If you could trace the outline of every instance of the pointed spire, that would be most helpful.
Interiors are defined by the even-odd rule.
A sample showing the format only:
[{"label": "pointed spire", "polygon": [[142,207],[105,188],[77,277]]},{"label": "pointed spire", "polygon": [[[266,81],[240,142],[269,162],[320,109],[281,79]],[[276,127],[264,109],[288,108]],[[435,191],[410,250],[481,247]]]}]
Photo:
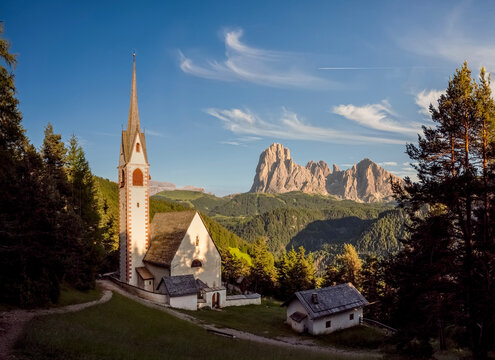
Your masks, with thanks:
[{"label": "pointed spire", "polygon": [[129,141],[134,141],[135,134],[140,132],[140,122],[139,117],[137,95],[136,76],[135,53],[133,53],[133,67],[132,78],[131,97],[128,122],[127,125],[127,132]]}]

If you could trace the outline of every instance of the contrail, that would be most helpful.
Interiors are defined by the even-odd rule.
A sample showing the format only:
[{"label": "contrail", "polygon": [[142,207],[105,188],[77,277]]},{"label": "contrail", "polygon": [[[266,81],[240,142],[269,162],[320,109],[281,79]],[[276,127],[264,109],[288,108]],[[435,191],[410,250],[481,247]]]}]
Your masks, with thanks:
[{"label": "contrail", "polygon": [[388,70],[399,69],[399,67],[321,67],[317,69],[320,70]]}]

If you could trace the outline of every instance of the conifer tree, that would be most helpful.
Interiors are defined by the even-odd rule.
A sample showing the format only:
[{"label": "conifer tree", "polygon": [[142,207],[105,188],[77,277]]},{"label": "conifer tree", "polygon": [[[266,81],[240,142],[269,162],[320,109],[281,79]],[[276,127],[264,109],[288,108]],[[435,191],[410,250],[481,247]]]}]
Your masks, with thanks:
[{"label": "conifer tree", "polygon": [[[459,312],[448,320],[452,323],[460,322],[465,324],[475,358],[486,358],[489,333],[493,335],[495,322],[493,307],[495,292],[493,281],[495,266],[492,208],[495,197],[493,182],[493,167],[494,155],[491,151],[493,135],[493,102],[488,81],[482,69],[478,85],[471,77],[471,73],[465,62],[449,82],[446,93],[438,99],[438,108],[429,107],[436,126],[432,128],[423,127],[423,135],[418,137],[418,145],[407,144],[407,152],[410,158],[415,161],[419,182],[415,183],[406,178],[404,189],[394,183],[394,188],[400,205],[406,209],[413,220],[411,242],[398,257],[399,261],[418,265],[418,271],[429,271],[423,275],[428,279],[445,273],[451,281],[459,281],[453,296],[460,301]],[[428,301],[421,309],[426,312],[444,305],[448,292],[439,285],[438,296],[427,296],[418,292],[412,299],[423,299]],[[450,258],[445,264],[434,256],[443,245],[448,247]],[[429,248],[436,263],[429,265],[421,261],[427,259],[420,255]],[[398,286],[406,287],[411,283],[404,272]],[[442,233],[432,237],[432,223],[442,227]],[[434,243],[427,248],[426,238]],[[447,321],[442,317],[440,323]],[[437,330],[441,332],[442,325]]]}]

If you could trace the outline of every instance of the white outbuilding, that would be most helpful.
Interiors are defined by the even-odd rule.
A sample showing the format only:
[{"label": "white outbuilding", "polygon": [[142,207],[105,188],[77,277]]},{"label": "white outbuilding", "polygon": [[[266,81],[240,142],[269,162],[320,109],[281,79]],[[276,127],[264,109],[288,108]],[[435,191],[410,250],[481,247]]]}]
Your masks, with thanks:
[{"label": "white outbuilding", "polygon": [[363,307],[369,304],[362,294],[350,283],[347,283],[334,286],[297,292],[288,300],[282,305],[287,307],[287,323],[291,326],[293,330],[300,333],[305,332],[315,335],[330,333],[337,330],[351,327],[362,323],[363,311]]}]

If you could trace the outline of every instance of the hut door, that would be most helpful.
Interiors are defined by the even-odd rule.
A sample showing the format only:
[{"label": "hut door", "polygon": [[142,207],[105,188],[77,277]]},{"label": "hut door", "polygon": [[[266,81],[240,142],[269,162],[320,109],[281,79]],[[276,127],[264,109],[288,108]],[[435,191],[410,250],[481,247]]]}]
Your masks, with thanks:
[{"label": "hut door", "polygon": [[220,295],[217,291],[216,296],[216,303],[214,305],[215,308],[220,308]]},{"label": "hut door", "polygon": [[216,293],[214,293],[212,297],[212,308],[215,308],[216,306]]}]

